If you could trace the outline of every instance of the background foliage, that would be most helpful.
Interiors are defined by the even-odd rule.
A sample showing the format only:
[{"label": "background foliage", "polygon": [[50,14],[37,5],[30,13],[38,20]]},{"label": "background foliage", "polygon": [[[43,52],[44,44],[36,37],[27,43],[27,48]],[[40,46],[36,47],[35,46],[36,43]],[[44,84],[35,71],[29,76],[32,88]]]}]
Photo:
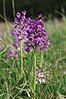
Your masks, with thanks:
[{"label": "background foliage", "polygon": [[[64,14],[66,14],[66,0],[5,0],[6,4],[6,11],[7,17],[8,19],[12,19],[13,15],[12,1],[16,2],[15,3],[15,12],[25,10],[23,9],[27,10],[28,14],[28,16],[32,15],[30,16],[35,17],[40,13],[41,13],[45,16],[51,16],[56,17],[60,17],[60,15],[57,15],[59,14],[55,12],[58,11]],[[0,14],[3,15],[3,0],[0,0]]]}]

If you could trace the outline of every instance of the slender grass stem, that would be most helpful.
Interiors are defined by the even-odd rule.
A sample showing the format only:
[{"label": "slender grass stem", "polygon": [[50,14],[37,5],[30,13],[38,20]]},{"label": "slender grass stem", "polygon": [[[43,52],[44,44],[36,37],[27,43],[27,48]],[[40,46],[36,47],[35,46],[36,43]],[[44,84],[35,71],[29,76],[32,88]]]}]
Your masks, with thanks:
[{"label": "slender grass stem", "polygon": [[6,11],[5,7],[6,3],[5,0],[3,0],[3,10],[4,18],[6,18]]},{"label": "slender grass stem", "polygon": [[13,11],[13,15],[15,18],[15,4],[14,0],[12,0],[12,5]]},{"label": "slender grass stem", "polygon": [[10,99],[9,92],[8,84],[6,80],[5,82],[7,94],[7,99]]}]

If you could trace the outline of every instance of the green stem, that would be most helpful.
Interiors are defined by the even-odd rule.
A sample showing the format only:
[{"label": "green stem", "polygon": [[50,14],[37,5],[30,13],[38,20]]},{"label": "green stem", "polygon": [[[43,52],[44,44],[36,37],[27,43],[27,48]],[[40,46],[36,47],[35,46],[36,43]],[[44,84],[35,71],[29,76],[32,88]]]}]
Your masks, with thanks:
[{"label": "green stem", "polygon": [[6,80],[5,82],[7,94],[7,99],[10,99],[9,92],[8,84]]},{"label": "green stem", "polygon": [[34,50],[34,69],[33,67],[34,71],[34,77],[33,88],[33,89],[35,93],[36,85],[36,47]]},{"label": "green stem", "polygon": [[40,52],[40,67],[42,67],[43,61],[43,52],[44,51]]},{"label": "green stem", "polygon": [[23,67],[23,56],[22,45],[22,40],[20,43],[20,54],[21,58],[20,56],[21,60],[21,77],[23,77],[23,72],[24,74]]}]

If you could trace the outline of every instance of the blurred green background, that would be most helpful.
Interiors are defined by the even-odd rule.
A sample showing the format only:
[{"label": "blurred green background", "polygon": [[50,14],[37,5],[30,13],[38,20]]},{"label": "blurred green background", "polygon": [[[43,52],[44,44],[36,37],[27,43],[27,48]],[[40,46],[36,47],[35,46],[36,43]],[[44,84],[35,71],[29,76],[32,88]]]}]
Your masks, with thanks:
[{"label": "blurred green background", "polygon": [[[28,15],[29,16],[33,17],[33,18],[37,16],[37,15],[41,13],[41,15],[42,13],[44,17],[49,18],[50,17],[51,18],[58,17],[56,18],[61,18],[62,16],[58,13],[56,12],[58,11],[65,15],[66,13],[66,0],[0,0],[0,15],[3,15],[4,11],[3,12],[3,7],[5,7],[5,11],[6,13],[7,19],[12,20],[13,20],[13,5],[15,9],[14,8],[15,12],[14,10],[15,14],[17,11],[21,11],[25,9],[27,11]],[[5,6],[3,6],[3,2],[5,1]]]}]

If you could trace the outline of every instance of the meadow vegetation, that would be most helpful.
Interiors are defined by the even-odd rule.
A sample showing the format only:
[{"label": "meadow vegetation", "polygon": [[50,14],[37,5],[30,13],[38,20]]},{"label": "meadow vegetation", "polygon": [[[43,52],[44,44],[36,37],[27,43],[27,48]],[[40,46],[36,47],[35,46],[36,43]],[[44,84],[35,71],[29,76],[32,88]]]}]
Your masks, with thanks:
[{"label": "meadow vegetation", "polygon": [[[2,38],[2,41],[0,41],[0,99],[66,99],[66,19],[65,17],[60,21],[56,19],[54,21],[50,20],[47,22],[45,22],[45,27],[47,31],[48,36],[50,41],[50,45],[48,50],[46,53],[44,50],[43,55],[42,69],[44,69],[43,74],[44,72],[45,79],[45,83],[37,83],[36,88],[35,94],[34,92],[33,94],[32,86],[33,74],[32,70],[33,64],[33,54],[32,50],[30,53],[23,53],[23,64],[25,73],[24,77],[21,78],[20,73],[21,66],[20,63],[20,58],[16,58],[13,60],[7,57],[8,50],[11,48],[14,41],[14,40],[11,34],[10,33],[13,29],[13,23],[8,22],[4,23],[0,23],[0,38]],[[37,58],[37,65],[39,68],[40,70],[40,53],[38,52],[36,52]]]}]

